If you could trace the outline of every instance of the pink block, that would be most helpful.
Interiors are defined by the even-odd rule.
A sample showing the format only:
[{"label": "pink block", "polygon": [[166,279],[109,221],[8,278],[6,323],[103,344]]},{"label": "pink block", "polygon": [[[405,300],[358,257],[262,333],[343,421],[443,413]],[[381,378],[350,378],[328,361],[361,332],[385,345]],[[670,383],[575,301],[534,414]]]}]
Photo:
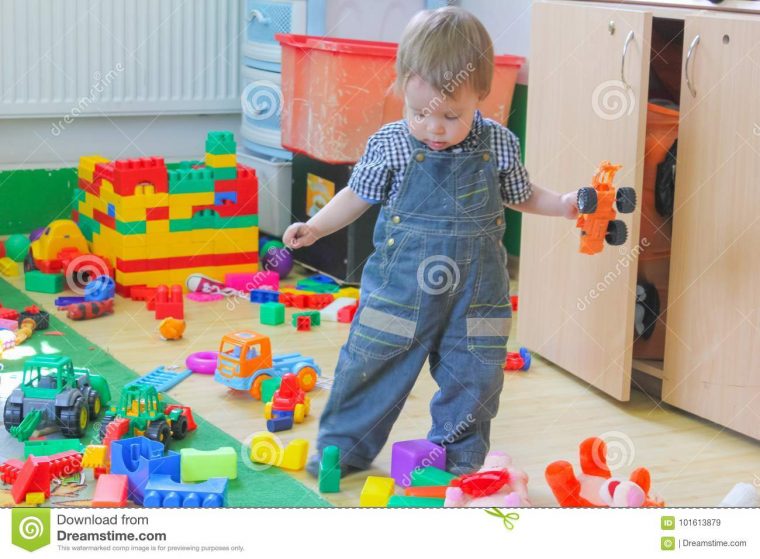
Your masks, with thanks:
[{"label": "pink block", "polygon": [[186,296],[187,299],[198,302],[207,302],[216,301],[224,299],[224,296],[220,294],[215,294],[195,292],[189,292]]},{"label": "pink block", "polygon": [[266,289],[279,290],[279,276],[276,272],[266,271],[261,271],[254,273],[231,273],[225,274],[225,283],[226,287],[232,288],[238,291],[249,292],[255,289]]},{"label": "pink block", "polygon": [[0,318],[0,330],[5,329],[15,332],[18,330],[18,322],[14,320],[4,319]]}]

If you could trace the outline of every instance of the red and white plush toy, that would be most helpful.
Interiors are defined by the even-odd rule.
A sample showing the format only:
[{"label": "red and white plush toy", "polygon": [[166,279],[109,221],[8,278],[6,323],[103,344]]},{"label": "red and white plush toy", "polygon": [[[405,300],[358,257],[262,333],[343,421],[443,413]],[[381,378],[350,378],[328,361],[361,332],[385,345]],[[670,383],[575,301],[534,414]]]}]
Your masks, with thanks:
[{"label": "red and white plush toy", "polygon": [[528,475],[523,471],[513,466],[511,457],[503,452],[492,451],[486,457],[483,467],[476,473],[461,476],[453,481],[446,491],[444,507],[526,507],[531,506],[527,491]]},{"label": "red and white plush toy", "polygon": [[580,464],[582,473],[576,476],[572,465],[566,461],[556,461],[548,465],[545,472],[546,479],[560,507],[663,507],[665,502],[655,497],[650,497],[650,474],[646,468],[639,468],[633,471],[628,479],[613,477],[607,465],[606,444],[601,438],[593,437],[585,440],[580,444]]}]

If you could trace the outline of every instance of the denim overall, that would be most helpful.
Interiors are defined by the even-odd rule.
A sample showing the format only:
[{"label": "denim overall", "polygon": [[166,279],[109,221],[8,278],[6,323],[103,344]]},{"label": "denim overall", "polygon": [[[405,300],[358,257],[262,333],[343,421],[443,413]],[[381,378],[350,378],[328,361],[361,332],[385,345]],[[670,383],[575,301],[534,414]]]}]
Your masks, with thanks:
[{"label": "denim overall", "polygon": [[375,252],[369,257],[362,275],[360,304],[346,344],[341,349],[331,394],[321,418],[317,445],[319,454],[326,445],[337,445],[341,450],[341,463],[361,469],[368,468],[385,443],[427,358],[439,389],[429,405],[433,423],[426,438],[447,448],[447,468],[456,473],[466,473],[481,466],[489,447],[490,423],[497,413],[511,317],[506,256],[502,241],[505,226],[495,157],[490,148],[490,125],[481,126],[478,151],[456,153],[431,151],[409,134],[413,152],[397,197],[383,207],[374,230]]}]

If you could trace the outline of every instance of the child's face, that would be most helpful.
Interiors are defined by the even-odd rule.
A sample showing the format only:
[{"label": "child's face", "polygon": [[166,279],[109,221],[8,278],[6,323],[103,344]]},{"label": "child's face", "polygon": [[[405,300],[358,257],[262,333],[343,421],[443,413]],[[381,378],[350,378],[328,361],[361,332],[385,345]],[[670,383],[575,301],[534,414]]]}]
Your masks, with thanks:
[{"label": "child's face", "polygon": [[475,111],[480,100],[478,94],[464,84],[454,92],[456,96],[444,95],[418,76],[410,76],[405,87],[405,98],[406,118],[409,124],[411,135],[432,149],[438,151],[455,145],[463,141],[471,130]]}]

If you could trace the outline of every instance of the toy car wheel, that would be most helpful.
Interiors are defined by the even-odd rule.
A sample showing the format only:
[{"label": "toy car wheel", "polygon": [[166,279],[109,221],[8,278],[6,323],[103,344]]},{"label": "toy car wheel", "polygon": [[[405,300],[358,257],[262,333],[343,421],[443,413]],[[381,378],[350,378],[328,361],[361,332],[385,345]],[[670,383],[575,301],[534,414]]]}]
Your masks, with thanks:
[{"label": "toy car wheel", "polygon": [[625,243],[627,236],[627,228],[625,223],[619,220],[614,220],[609,222],[605,238],[608,243],[613,246],[619,246]]},{"label": "toy car wheel", "polygon": [[595,212],[597,208],[597,194],[595,188],[586,187],[578,189],[578,201],[577,199],[579,213],[584,214],[591,214]]},{"label": "toy car wheel", "polygon": [[531,366],[532,358],[531,354],[527,348],[522,347],[518,350],[520,354],[523,359],[523,365],[521,370],[525,371],[529,370],[530,366]]},{"label": "toy car wheel", "polygon": [[11,428],[20,425],[23,419],[23,405],[7,401],[4,410],[4,416],[3,414],[5,428],[10,432]]},{"label": "toy car wheel", "polygon": [[78,438],[82,437],[89,421],[89,413],[88,408],[83,398],[79,397],[72,406],[61,409],[59,416],[59,420],[61,425],[61,431],[64,436],[70,438]]},{"label": "toy car wheel", "polygon": [[622,187],[617,190],[616,195],[616,201],[617,211],[621,213],[632,213],[636,206],[636,190],[630,187]]},{"label": "toy car wheel", "polygon": [[102,441],[106,438],[108,425],[114,421],[116,417],[112,415],[107,415],[101,420],[100,425],[99,435],[102,443]]},{"label": "toy car wheel", "polygon": [[301,388],[306,392],[312,391],[316,384],[318,377],[316,370],[312,367],[308,366],[304,366],[298,371],[297,375]]},{"label": "toy car wheel", "polygon": [[151,423],[146,430],[145,435],[148,438],[166,445],[171,435],[171,430],[168,424],[164,421],[157,421]]},{"label": "toy car wheel", "polygon": [[173,424],[171,428],[172,436],[175,440],[181,440],[185,438],[187,434],[188,430],[188,423],[187,418],[182,414]]},{"label": "toy car wheel", "polygon": [[260,401],[262,397],[262,383],[266,380],[270,379],[272,377],[269,375],[263,374],[256,377],[253,382],[249,391],[252,397]]},{"label": "toy car wheel", "polygon": [[94,420],[99,415],[102,410],[102,401],[100,395],[96,389],[90,389],[87,396],[90,418]]},{"label": "toy car wheel", "polygon": [[28,272],[33,271],[37,269],[31,250],[29,250],[25,256],[23,264],[24,272]]},{"label": "toy car wheel", "polygon": [[293,419],[295,423],[302,423],[306,416],[306,408],[304,404],[296,404],[294,411]]},{"label": "toy car wheel", "polygon": [[272,402],[268,402],[265,404],[264,415],[265,419],[268,420],[272,419],[273,416],[272,411]]}]

